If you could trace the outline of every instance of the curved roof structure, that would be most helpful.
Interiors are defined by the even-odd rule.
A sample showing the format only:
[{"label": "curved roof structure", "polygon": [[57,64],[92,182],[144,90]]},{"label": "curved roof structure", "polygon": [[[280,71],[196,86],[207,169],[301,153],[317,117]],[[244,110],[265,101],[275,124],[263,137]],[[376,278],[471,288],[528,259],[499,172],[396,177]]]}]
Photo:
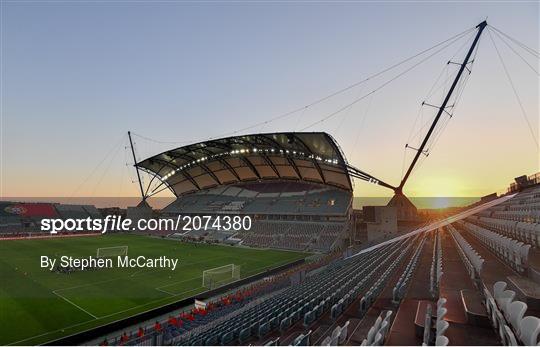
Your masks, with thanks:
[{"label": "curved roof structure", "polygon": [[[352,190],[351,180],[348,173],[346,160],[334,139],[329,134],[322,132],[301,132],[297,133],[275,133],[244,135],[206,141],[177,148],[155,155],[136,164],[137,168],[145,171],[161,182],[153,187],[151,191],[146,190],[148,196],[168,188],[177,196],[217,186],[242,182],[270,179],[298,180],[332,185],[347,190]],[[151,181],[148,187],[153,186]]]}]

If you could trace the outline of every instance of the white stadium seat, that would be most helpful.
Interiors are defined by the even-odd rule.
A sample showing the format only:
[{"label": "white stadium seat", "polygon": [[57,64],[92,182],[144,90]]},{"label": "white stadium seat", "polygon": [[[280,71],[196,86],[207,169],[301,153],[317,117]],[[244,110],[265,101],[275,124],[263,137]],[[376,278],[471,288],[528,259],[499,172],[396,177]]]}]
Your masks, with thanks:
[{"label": "white stadium seat", "polygon": [[449,343],[449,339],[445,336],[438,336],[436,339],[435,345],[438,346],[447,346]]},{"label": "white stadium seat", "polygon": [[521,320],[520,324],[519,333],[520,338],[526,346],[533,346],[539,343],[538,339],[540,332],[540,318],[531,316],[527,316]]}]

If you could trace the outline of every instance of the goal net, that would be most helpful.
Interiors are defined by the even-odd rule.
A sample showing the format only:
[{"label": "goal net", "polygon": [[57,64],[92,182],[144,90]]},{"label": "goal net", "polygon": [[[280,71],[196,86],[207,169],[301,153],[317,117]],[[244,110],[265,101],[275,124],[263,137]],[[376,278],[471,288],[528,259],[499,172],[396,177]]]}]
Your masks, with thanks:
[{"label": "goal net", "polygon": [[103,258],[119,256],[123,256],[128,254],[128,246],[117,246],[113,247],[109,247],[99,248],[97,250],[97,258]]},{"label": "goal net", "polygon": [[240,266],[233,264],[229,264],[223,266],[210,269],[203,271],[203,287],[211,289],[215,288],[240,279]]}]

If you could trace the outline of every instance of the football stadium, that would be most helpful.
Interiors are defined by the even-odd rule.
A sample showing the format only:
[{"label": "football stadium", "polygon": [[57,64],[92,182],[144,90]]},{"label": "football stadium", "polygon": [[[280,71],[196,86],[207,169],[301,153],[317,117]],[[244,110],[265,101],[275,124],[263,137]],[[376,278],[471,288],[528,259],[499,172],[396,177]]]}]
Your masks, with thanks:
[{"label": "football stadium", "polygon": [[[540,171],[522,172],[525,168],[488,168],[490,176],[497,169],[512,177],[497,191],[486,183],[489,193],[461,206],[426,209],[417,207],[408,192],[411,176],[419,187],[430,181],[418,167],[425,161],[454,114],[472,70],[481,38],[489,35],[498,54],[493,35],[538,74],[521,53],[540,60],[540,53],[483,20],[466,30],[354,84],[283,115],[251,126],[236,123],[234,132],[183,144],[164,142],[166,150],[157,150],[139,160],[137,143],[146,138],[130,131],[122,144],[130,162],[133,186],[140,193],[135,206],[105,206],[48,198],[3,198],[0,202],[0,345],[198,346],[425,346],[470,345],[540,346]],[[442,51],[448,63],[419,108],[432,111],[414,125],[418,137],[404,145],[412,160],[405,157],[398,185],[370,174],[362,167],[375,167],[387,159],[381,154],[375,166],[351,160],[352,153],[380,149],[375,144],[369,148],[355,145],[351,152],[330,131],[310,129],[349,109]],[[398,68],[403,69],[345,105],[300,130],[288,123],[285,131],[265,130],[266,124],[304,111]],[[390,193],[387,203],[359,206],[354,201],[367,184]],[[156,207],[153,200],[167,193],[171,198],[164,206]],[[449,158],[444,169],[452,177],[455,163]],[[513,82],[509,80],[524,116],[528,120]],[[515,153],[498,148],[508,161]],[[524,147],[521,154],[539,153]],[[527,122],[537,146],[537,134]],[[62,225],[53,231],[43,226]],[[451,53],[443,51],[448,47],[456,49]],[[158,128],[165,132],[165,120]],[[179,138],[187,135],[179,128]]]},{"label": "football stadium", "polygon": [[[196,157],[198,147],[206,170],[191,166],[192,177],[170,175],[167,184],[179,182],[178,199],[164,209],[162,215],[208,213],[215,215],[235,213],[254,217],[253,227],[249,231],[229,232],[211,230],[176,233],[61,233],[51,237],[35,227],[43,217],[84,218],[97,212],[91,206],[2,202],[1,274],[2,278],[2,344],[34,344],[195,345],[416,345],[420,344],[493,345],[536,345],[540,330],[540,251],[540,174],[519,177],[504,196],[488,196],[458,213],[407,231],[394,231],[383,241],[377,236],[373,242],[353,242],[366,237],[348,229],[354,227],[349,176],[335,145],[326,134],[287,134],[303,140],[301,149],[291,145],[284,134],[249,135],[251,152],[242,150],[247,144],[237,138],[218,141],[229,145],[199,144],[162,153],[139,164],[148,170],[171,172],[162,158]],[[139,269],[62,266],[36,270],[35,258],[58,255],[105,258],[134,254],[151,259],[179,257],[176,270],[157,268]],[[298,150],[301,157],[286,159],[281,154]],[[271,176],[269,180],[247,179],[257,174]],[[266,146],[262,140],[271,137],[277,140]],[[376,218],[367,228],[380,226]],[[387,208],[373,207],[380,214]],[[228,165],[215,165],[222,160]]]}]

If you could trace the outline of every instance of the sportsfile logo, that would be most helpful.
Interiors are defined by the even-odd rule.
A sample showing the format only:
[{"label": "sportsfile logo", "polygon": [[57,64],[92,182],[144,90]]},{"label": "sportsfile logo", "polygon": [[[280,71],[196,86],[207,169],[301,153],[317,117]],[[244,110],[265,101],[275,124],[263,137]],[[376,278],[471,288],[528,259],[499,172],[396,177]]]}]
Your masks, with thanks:
[{"label": "sportsfile logo", "polygon": [[104,219],[94,219],[90,217],[83,219],[41,219],[41,231],[48,232],[52,234],[56,234],[61,231],[67,231],[71,232],[76,231],[101,231],[101,233],[105,233],[109,230],[115,230],[126,231],[133,230],[131,227],[133,223],[131,219],[123,218],[120,216],[107,215]]},{"label": "sportsfile logo", "polygon": [[103,219],[94,219],[90,217],[79,219],[41,219],[41,231],[48,232],[55,235],[59,232],[98,232],[105,233],[108,231],[121,231],[125,232],[138,230],[141,231],[197,231],[201,230],[230,231],[250,231],[252,224],[251,216],[228,215],[220,216],[184,216],[178,215],[177,218],[140,219],[135,222],[133,220],[114,215],[108,215]]}]

